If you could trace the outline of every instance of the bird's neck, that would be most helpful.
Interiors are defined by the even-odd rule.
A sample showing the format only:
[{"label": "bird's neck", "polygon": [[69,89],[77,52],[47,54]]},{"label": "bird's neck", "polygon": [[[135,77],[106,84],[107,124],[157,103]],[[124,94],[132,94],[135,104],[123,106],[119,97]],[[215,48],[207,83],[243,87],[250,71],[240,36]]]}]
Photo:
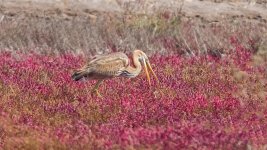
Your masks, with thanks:
[{"label": "bird's neck", "polygon": [[138,60],[138,56],[134,53],[133,52],[132,61],[133,59],[133,64],[134,66],[133,67],[131,66],[128,67],[127,70],[129,72],[134,76],[132,77],[135,77],[141,72],[142,68],[140,61]]},{"label": "bird's neck", "polygon": [[142,68],[142,67],[137,55],[134,53],[133,54],[133,63],[136,70],[136,71],[140,73]]}]

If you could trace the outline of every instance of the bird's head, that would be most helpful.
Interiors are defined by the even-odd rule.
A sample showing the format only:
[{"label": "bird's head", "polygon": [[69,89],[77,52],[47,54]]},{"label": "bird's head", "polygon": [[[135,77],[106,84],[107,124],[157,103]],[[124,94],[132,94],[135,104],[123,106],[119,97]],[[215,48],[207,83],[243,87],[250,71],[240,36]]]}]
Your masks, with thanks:
[{"label": "bird's head", "polygon": [[145,71],[149,84],[150,85],[151,85],[150,78],[150,76],[148,70],[150,71],[157,81],[158,83],[159,81],[155,73],[152,68],[148,58],[147,56],[143,51],[139,50],[135,50],[134,53],[138,58],[139,62],[144,66]]}]

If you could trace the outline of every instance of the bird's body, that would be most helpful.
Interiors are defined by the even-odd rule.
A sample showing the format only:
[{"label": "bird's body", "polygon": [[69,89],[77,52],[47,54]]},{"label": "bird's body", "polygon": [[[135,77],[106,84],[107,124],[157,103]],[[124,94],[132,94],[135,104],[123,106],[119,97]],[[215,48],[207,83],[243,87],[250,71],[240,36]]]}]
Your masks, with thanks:
[{"label": "bird's body", "polygon": [[131,78],[135,77],[141,72],[142,68],[141,64],[143,63],[145,67],[146,73],[149,80],[149,85],[150,83],[150,79],[147,70],[146,66],[147,64],[151,72],[152,71],[153,75],[157,78],[150,65],[147,57],[145,53],[139,50],[135,50],[133,53],[133,65],[135,66],[131,66],[130,61],[126,54],[120,52],[109,54],[104,55],[96,56],[88,63],[80,69],[77,70],[72,76],[72,78],[76,81],[77,81],[83,78],[86,78],[90,80],[98,80],[98,82],[94,88],[93,90],[97,92],[99,94],[97,91],[99,84],[105,79],[107,79],[120,76],[125,77]]},{"label": "bird's body", "polygon": [[124,69],[129,65],[129,61],[127,56],[123,53],[118,52],[120,53],[115,53],[104,55],[94,57],[89,63],[74,73],[73,78],[76,81],[84,77],[88,78],[89,79],[99,79],[110,78],[114,77],[119,76]]}]

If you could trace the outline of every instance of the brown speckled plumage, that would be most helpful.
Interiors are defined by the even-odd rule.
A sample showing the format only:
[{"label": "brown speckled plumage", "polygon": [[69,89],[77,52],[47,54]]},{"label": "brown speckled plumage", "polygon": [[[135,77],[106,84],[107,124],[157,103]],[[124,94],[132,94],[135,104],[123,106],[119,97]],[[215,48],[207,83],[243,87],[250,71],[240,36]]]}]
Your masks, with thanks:
[{"label": "brown speckled plumage", "polygon": [[142,67],[141,64],[145,65],[145,69],[149,83],[150,85],[150,78],[147,70],[147,66],[149,67],[148,68],[156,78],[157,80],[157,78],[150,65],[148,58],[145,53],[140,50],[137,50],[133,51],[133,68],[130,64],[130,61],[126,54],[120,52],[109,54],[104,55],[96,56],[88,63],[80,69],[74,72],[72,76],[73,80],[77,81],[83,78],[91,79],[95,79],[99,81],[93,89],[93,91],[97,92],[98,95],[100,95],[97,90],[101,82],[105,79],[121,76],[132,78],[137,76],[141,71]]}]

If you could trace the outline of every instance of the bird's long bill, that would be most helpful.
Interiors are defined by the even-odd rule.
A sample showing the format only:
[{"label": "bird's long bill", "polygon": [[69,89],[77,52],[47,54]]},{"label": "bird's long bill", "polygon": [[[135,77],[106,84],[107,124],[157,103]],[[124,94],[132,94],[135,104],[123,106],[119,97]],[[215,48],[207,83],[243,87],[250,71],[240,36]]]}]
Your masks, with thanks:
[{"label": "bird's long bill", "polygon": [[150,64],[148,60],[147,62],[146,62],[149,69],[152,73],[152,74],[156,79],[159,84],[159,81],[157,77]]},{"label": "bird's long bill", "polygon": [[143,58],[143,62],[145,70],[145,71],[147,78],[148,81],[150,86],[151,86],[150,76],[149,75],[146,62]]}]

